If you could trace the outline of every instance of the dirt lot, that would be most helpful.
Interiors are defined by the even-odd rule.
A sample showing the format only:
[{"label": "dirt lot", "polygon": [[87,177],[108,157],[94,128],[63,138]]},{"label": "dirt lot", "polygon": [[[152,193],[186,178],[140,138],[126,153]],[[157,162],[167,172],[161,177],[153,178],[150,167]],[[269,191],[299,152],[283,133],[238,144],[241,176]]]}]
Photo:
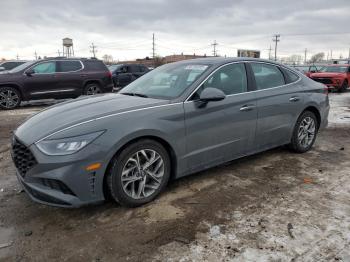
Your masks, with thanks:
[{"label": "dirt lot", "polygon": [[136,209],[126,209],[112,203],[72,210],[49,207],[33,203],[20,189],[15,177],[14,167],[10,159],[9,142],[11,131],[30,115],[43,108],[47,105],[27,106],[14,111],[0,111],[0,261],[350,261],[350,92],[341,94],[331,94],[331,111],[329,127],[319,134],[314,150],[305,154],[293,154],[283,147],[229,163],[225,165],[173,182],[163,194],[154,202]]}]

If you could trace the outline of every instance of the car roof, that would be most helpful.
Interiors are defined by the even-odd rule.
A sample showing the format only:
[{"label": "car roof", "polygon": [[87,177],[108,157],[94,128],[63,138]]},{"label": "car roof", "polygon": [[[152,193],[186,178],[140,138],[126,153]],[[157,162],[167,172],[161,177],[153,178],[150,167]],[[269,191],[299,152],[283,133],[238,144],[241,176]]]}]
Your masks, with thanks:
[{"label": "car roof", "polygon": [[247,61],[272,63],[278,65],[283,65],[279,63],[274,61],[263,59],[258,58],[240,57],[233,58],[215,57],[208,57],[206,58],[200,58],[185,60],[177,62],[175,63],[192,64],[194,63],[203,64],[220,65],[233,62]]}]

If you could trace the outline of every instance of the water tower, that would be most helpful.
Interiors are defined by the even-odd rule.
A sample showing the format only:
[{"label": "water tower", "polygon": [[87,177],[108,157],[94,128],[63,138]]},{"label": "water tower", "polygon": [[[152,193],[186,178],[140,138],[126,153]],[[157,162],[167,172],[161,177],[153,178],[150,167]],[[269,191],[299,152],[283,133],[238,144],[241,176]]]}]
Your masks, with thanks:
[{"label": "water tower", "polygon": [[69,57],[74,56],[73,41],[71,38],[65,38],[61,41],[63,41],[63,56]]}]

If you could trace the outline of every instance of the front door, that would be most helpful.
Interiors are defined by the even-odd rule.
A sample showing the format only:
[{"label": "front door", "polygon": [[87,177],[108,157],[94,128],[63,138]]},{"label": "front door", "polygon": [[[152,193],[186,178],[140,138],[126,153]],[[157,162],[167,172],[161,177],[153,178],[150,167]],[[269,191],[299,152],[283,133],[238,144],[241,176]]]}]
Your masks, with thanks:
[{"label": "front door", "polygon": [[[190,99],[191,100],[184,103],[187,142],[187,152],[186,156],[189,170],[193,171],[212,166],[238,157],[246,154],[253,149],[252,143],[254,140],[257,117],[255,94],[254,92],[248,92],[248,87],[246,71],[244,63],[233,63],[220,68],[207,79]],[[225,92],[226,98],[220,101],[210,102],[204,105],[199,100],[200,93],[207,87],[217,88]]]},{"label": "front door", "polygon": [[52,96],[56,91],[57,80],[56,77],[56,61],[47,61],[35,65],[30,69],[33,69],[33,74],[23,76],[25,77],[24,84],[25,92],[28,93],[31,99],[35,99],[37,97],[44,98],[48,98]]}]

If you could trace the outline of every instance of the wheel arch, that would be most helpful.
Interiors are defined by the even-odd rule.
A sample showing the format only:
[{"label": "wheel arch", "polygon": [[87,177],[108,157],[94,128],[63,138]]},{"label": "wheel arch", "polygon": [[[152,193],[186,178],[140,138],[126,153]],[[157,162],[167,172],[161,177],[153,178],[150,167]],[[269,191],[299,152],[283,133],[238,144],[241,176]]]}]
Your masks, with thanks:
[{"label": "wheel arch", "polygon": [[307,106],[304,110],[303,110],[299,116],[303,114],[304,112],[309,111],[315,114],[318,123],[316,124],[318,125],[317,128],[319,128],[321,124],[321,120],[322,121],[320,112],[318,108],[312,105]]},{"label": "wheel arch", "polygon": [[21,100],[25,100],[25,97],[19,85],[18,85],[14,83],[2,83],[4,84],[0,84],[0,88],[3,87],[11,87],[16,89],[19,93],[21,97]]},{"label": "wheel arch", "polygon": [[103,182],[103,192],[106,199],[110,198],[109,197],[107,182],[107,174],[111,168],[113,159],[117,156],[126,148],[130,145],[137,142],[138,141],[146,139],[153,140],[161,144],[166,150],[168,152],[171,164],[171,169],[170,180],[171,180],[175,179],[176,175],[177,167],[177,157],[174,149],[169,142],[165,139],[159,136],[155,135],[143,135],[145,136],[141,136],[135,137],[129,140],[119,147],[110,159],[108,163],[107,167],[104,173]]}]

